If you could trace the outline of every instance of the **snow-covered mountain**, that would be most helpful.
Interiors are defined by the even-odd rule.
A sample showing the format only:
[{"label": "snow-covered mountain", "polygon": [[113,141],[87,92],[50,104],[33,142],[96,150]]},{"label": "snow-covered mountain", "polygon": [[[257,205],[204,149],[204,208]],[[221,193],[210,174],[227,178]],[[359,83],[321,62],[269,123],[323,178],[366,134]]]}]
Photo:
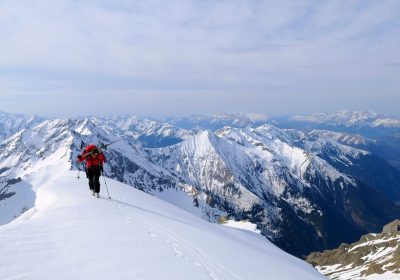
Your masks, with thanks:
[{"label": "snow-covered mountain", "polygon": [[362,147],[370,143],[372,140],[369,139],[358,134],[354,134],[342,132],[337,132],[326,130],[312,130],[308,132],[308,136],[315,138],[320,138],[333,139],[342,144],[350,146]]},{"label": "snow-covered mountain", "polygon": [[[181,196],[181,207],[196,212],[201,216],[201,209],[210,214],[210,219],[216,222],[217,216],[212,216],[213,211],[199,199],[200,207],[194,209],[192,199],[187,196],[188,188],[181,189],[175,178],[171,178],[163,174],[163,169],[148,160],[148,155],[134,138],[127,136],[121,139],[102,128],[97,126],[91,121],[87,119],[78,120],[68,119],[57,119],[55,120],[48,120],[33,128],[24,130],[3,141],[0,145],[0,169],[2,173],[3,182],[0,189],[4,199],[1,204],[20,205],[19,210],[13,216],[17,215],[25,209],[31,207],[31,200],[28,195],[25,202],[10,202],[16,200],[18,196],[9,187],[14,180],[18,180],[28,172],[33,172],[40,166],[53,164],[54,158],[61,158],[68,157],[70,168],[83,169],[75,161],[76,156],[80,153],[81,142],[98,144],[105,143],[110,143],[118,139],[106,152],[108,163],[105,167],[105,171],[109,176],[149,193],[158,194],[168,200],[170,196]],[[167,195],[172,190],[173,194]],[[190,207],[186,206],[190,201]]]},{"label": "snow-covered mountain", "polygon": [[[368,150],[389,162],[389,163],[400,171],[400,119],[391,118],[371,111],[341,111],[334,113],[319,113],[308,115],[300,115],[287,118],[283,118],[279,119],[279,127],[284,128],[290,127],[305,131],[314,130],[321,130],[330,131],[332,137],[340,137],[349,145]],[[333,135],[333,131],[340,135]],[[345,134],[342,138],[340,134]]]},{"label": "snow-covered mountain", "polygon": [[0,111],[0,141],[26,128],[32,127],[38,124],[44,120],[43,118],[36,116],[29,116],[21,114],[16,114]]},{"label": "snow-covered mountain", "polygon": [[[209,221],[215,222],[222,219],[247,220],[257,225],[262,234],[287,251],[298,256],[314,251],[337,246],[343,241],[353,242],[363,233],[373,231],[399,216],[399,208],[394,203],[399,200],[398,187],[400,175],[388,167],[380,168],[381,164],[367,151],[345,145],[334,139],[291,129],[280,129],[271,125],[264,125],[253,128],[238,128],[226,127],[216,132],[200,131],[174,145],[158,148],[144,148],[136,135],[129,132],[136,128],[130,128],[129,121],[113,124],[113,120],[102,120],[98,118],[93,120],[83,119],[47,120],[35,127],[18,132],[0,144],[0,170],[2,171],[0,185],[0,208],[6,205],[16,205],[8,220],[30,208],[33,202],[29,183],[23,179],[26,174],[38,171],[43,165],[51,166],[57,158],[66,158],[71,161],[67,168],[79,169],[74,160],[80,149],[81,143],[109,143],[119,139],[106,150],[107,162],[105,169],[107,176],[151,194]],[[21,184],[27,188],[16,187]],[[141,134],[146,133],[143,127]]]},{"label": "snow-covered mountain", "polygon": [[366,280],[371,279],[381,280],[390,279],[400,279],[400,246],[398,245],[400,241],[400,220],[395,220],[384,227],[382,233],[372,233],[362,236],[360,240],[352,244],[342,244],[338,249],[327,251],[320,253],[313,253],[308,256],[307,261],[313,264],[322,273],[331,279],[344,280],[352,279],[357,280],[362,279]]},{"label": "snow-covered mountain", "polygon": [[166,119],[166,122],[173,124],[179,127],[191,130],[196,130],[196,131],[208,129],[214,131],[222,128],[226,126],[243,128],[246,127],[255,127],[271,121],[269,117],[263,114],[255,113],[218,113],[220,114],[202,115],[194,115],[189,117],[179,118],[170,118]]},{"label": "snow-covered mountain", "polygon": [[370,110],[366,111],[346,111],[345,110],[332,113],[317,113],[309,115],[296,115],[290,118],[292,121],[306,122],[318,124],[323,124],[333,126],[358,127],[370,127],[375,128],[379,127],[388,128],[400,128],[400,120],[387,117],[379,114]]},{"label": "snow-covered mountain", "polygon": [[194,133],[192,131],[181,128],[179,128],[168,123],[134,116],[115,116],[113,117],[96,117],[90,118],[97,126],[102,127],[105,131],[109,131],[115,135],[117,133],[121,136],[130,136],[139,141],[146,147],[162,147],[172,145],[180,142],[191,137]]},{"label": "snow-covered mountain", "polygon": [[[25,129],[4,140],[0,145],[0,168],[1,172],[0,177],[0,209],[5,210],[1,214],[0,224],[8,223],[29,209],[34,206],[36,189],[32,185],[20,178],[29,173],[33,173],[39,170],[44,166],[49,166],[54,165],[56,161],[63,158],[68,163],[69,158],[66,156],[69,154],[73,140],[72,129],[75,122],[68,120],[55,120],[51,121],[45,121],[38,125],[30,129]],[[65,165],[65,168],[70,169],[71,163]]]},{"label": "snow-covered mountain", "polygon": [[[381,157],[374,153],[376,145],[373,141],[357,136],[345,133],[339,134],[334,132],[318,131],[314,130],[307,133],[308,139],[314,143],[309,150],[313,153],[326,160],[339,171],[349,175],[356,179],[360,182],[387,196],[391,200],[400,206],[400,172]],[[365,139],[365,143],[360,142],[361,139]],[[363,144],[355,144],[354,141],[356,141]],[[342,143],[349,143],[347,146]],[[339,140],[334,140],[337,136]],[[359,151],[365,151],[360,154]]]},{"label": "snow-covered mountain", "polygon": [[[272,227],[280,231],[275,241],[289,251],[293,248],[299,248],[311,239],[301,234],[312,236],[311,240],[317,240],[312,244],[305,244],[306,248],[338,244],[339,239],[353,238],[361,232],[379,228],[383,225],[376,221],[382,220],[389,221],[385,216],[394,218],[399,215],[399,208],[378,192],[380,185],[372,184],[358,178],[352,167],[357,166],[356,170],[362,169],[366,173],[376,174],[378,166],[368,169],[368,164],[363,164],[364,160],[374,158],[367,152],[343,145],[331,139],[320,138],[316,139],[309,138],[302,132],[291,130],[281,130],[268,124],[258,128],[245,130],[231,129],[219,132],[232,143],[236,142],[235,149],[243,150],[249,157],[248,161],[239,168],[234,169],[234,174],[242,174],[240,181],[265,201],[272,201],[273,208],[278,210],[282,218],[278,226]],[[387,192],[389,197],[399,197],[397,180],[392,180],[389,185],[394,187]],[[359,207],[363,208],[375,209],[373,213],[368,210],[362,213],[355,209]],[[233,156],[230,161],[235,164],[243,161]],[[390,174],[396,175],[399,180],[399,173],[395,170],[389,169]],[[369,196],[375,195],[375,200],[371,202]],[[236,152],[228,152],[228,155],[236,155]],[[331,226],[334,219],[337,227]],[[285,244],[290,244],[289,248],[285,248]],[[340,172],[335,166],[341,167]],[[299,251],[293,253],[300,255]],[[384,209],[388,205],[390,209]]]},{"label": "snow-covered mountain", "polygon": [[[285,253],[257,234],[205,222],[180,209],[187,200],[182,191],[158,180],[168,180],[168,176],[162,174],[165,170],[145,159],[148,152],[136,149],[135,142],[123,139],[107,149],[108,163],[106,173],[123,181],[143,182],[135,187],[154,193],[158,192],[176,207],[115,181],[107,179],[112,201],[97,200],[89,195],[86,180],[77,180],[78,171],[69,171],[79,150],[80,142],[108,143],[117,138],[89,120],[47,120],[35,127],[18,132],[0,145],[1,154],[0,163],[2,183],[0,206],[3,225],[20,214],[18,219],[9,224],[0,227],[0,244],[7,256],[0,259],[0,279],[20,277],[31,279],[51,279],[56,275],[62,279],[136,278],[145,279],[185,279],[189,276],[194,279],[263,279],[267,273],[278,279],[291,279],[294,274],[301,279],[323,279],[318,273],[305,263]],[[104,184],[101,193],[105,195]]]},{"label": "snow-covered mountain", "polygon": [[[173,146],[157,149],[145,149],[143,154],[137,153],[122,164],[117,162],[110,164],[110,176],[159,196],[167,190],[180,190],[191,196],[194,205],[200,205],[202,216],[212,221],[222,215],[241,220],[248,219],[258,225],[264,235],[270,238],[294,254],[300,255],[312,248],[322,248],[328,244],[335,246],[344,240],[354,240],[363,232],[373,230],[396,217],[398,208],[377,191],[381,185],[369,184],[350,177],[346,173],[355,165],[360,164],[360,170],[364,168],[361,161],[372,157],[368,152],[343,145],[332,139],[317,137],[310,137],[300,131],[290,130],[282,130],[270,125],[264,125],[257,128],[238,129],[226,127],[215,134],[209,131],[202,131],[190,139]],[[357,208],[353,208],[352,203],[364,207],[370,204],[368,196],[376,195],[374,210],[358,213]],[[336,220],[344,231],[338,233],[335,228],[330,226],[326,218]],[[394,190],[390,189],[386,193],[394,199],[400,197]],[[316,241],[309,241],[306,236],[314,236]],[[129,170],[120,166],[135,166]],[[343,169],[342,173],[338,171],[335,165]],[[377,205],[381,203],[385,203],[385,208]],[[387,184],[396,189],[396,184]],[[298,229],[296,235],[291,228]],[[111,158],[121,158],[117,154]],[[325,223],[329,225],[320,226]]]},{"label": "snow-covered mountain", "polygon": [[0,245],[2,252],[0,259],[0,279],[144,279],[265,279],[265,274],[276,279],[293,279],[293,274],[298,279],[326,279],[310,265],[284,252],[258,234],[245,230],[228,228],[222,225],[209,223],[170,204],[116,181],[108,179],[108,185],[112,200],[103,197],[106,193],[103,186],[100,200],[90,195],[85,181],[76,179],[78,171],[68,171],[68,152],[66,157],[58,157],[50,166],[43,162],[36,164],[36,170],[27,171],[21,179],[32,186],[36,195],[34,207],[9,224],[0,227]]}]

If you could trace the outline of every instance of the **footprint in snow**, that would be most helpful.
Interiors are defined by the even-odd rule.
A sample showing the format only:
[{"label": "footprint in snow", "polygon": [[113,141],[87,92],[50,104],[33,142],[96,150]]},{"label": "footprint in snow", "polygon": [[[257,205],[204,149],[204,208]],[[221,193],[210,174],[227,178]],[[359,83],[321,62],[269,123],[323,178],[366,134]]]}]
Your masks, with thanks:
[{"label": "footprint in snow", "polygon": [[180,258],[184,256],[183,252],[182,252],[178,250],[174,250],[175,252],[175,256]]}]

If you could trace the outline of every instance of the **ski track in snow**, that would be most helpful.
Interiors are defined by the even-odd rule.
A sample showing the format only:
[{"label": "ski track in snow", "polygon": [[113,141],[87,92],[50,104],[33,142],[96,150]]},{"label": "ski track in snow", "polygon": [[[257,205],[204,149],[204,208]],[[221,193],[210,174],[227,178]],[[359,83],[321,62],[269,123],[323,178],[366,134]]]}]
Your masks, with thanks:
[{"label": "ski track in snow", "polygon": [[[170,245],[177,258],[181,258],[193,265],[203,268],[212,280],[236,280],[241,279],[225,268],[214,259],[203,252],[192,243],[184,239],[161,225],[150,218],[145,220],[135,217],[143,223],[148,225],[148,232],[151,237],[156,238],[161,238],[165,242]],[[124,216],[126,221],[130,223],[132,222],[132,217],[136,214],[127,206],[120,203],[118,205],[121,215]],[[129,216],[125,214],[125,211],[130,212]]]},{"label": "ski track in snow", "polygon": [[[150,217],[153,215],[161,216],[159,213],[153,213],[147,210],[139,208],[121,201],[111,199],[110,201],[118,204],[118,208],[120,213],[128,223],[134,223],[133,219],[148,226],[148,234],[153,238],[159,238],[164,242],[169,245],[174,253],[175,257],[180,258],[192,265],[202,268],[211,280],[239,280],[239,277],[225,268],[214,259],[203,252],[191,242],[186,240],[155,221],[155,220]],[[135,210],[143,211],[151,214],[148,219],[143,219],[136,215]],[[168,220],[173,218],[165,216]],[[176,221],[179,222],[186,223],[182,221]]]}]

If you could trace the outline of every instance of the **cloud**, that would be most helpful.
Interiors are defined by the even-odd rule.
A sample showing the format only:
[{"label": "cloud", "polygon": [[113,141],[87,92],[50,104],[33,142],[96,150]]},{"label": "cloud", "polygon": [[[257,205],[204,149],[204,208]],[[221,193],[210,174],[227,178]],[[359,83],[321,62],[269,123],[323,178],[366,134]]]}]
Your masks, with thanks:
[{"label": "cloud", "polygon": [[[0,105],[5,95],[15,97],[36,95],[37,100],[53,95],[66,103],[71,94],[79,94],[83,97],[93,93],[111,97],[118,96],[108,108],[114,112],[126,107],[126,103],[162,99],[172,113],[199,110],[207,111],[207,104],[198,107],[198,95],[206,93],[213,107],[240,109],[240,106],[227,101],[231,95],[233,100],[245,99],[253,91],[265,103],[265,111],[276,109],[266,101],[278,92],[289,98],[298,99],[308,98],[311,92],[317,91],[322,98],[313,107],[326,106],[323,97],[328,101],[334,95],[340,96],[374,91],[379,93],[381,105],[390,100],[399,89],[398,73],[396,67],[386,67],[389,61],[399,61],[400,29],[400,3],[396,1],[192,1],[75,1],[25,0],[25,1],[0,1],[0,91]],[[162,96],[170,96],[175,91],[185,102],[177,108]],[[259,109],[258,99],[243,107]],[[22,111],[28,104],[18,99]],[[375,102],[373,95],[368,95],[368,102]],[[284,101],[278,109],[285,110]]]}]

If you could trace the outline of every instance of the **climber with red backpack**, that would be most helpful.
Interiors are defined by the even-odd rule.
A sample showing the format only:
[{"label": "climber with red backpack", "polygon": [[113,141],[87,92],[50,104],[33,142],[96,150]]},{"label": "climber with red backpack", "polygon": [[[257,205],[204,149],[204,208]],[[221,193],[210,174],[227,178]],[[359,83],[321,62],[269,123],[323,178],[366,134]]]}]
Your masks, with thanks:
[{"label": "climber with red backpack", "polygon": [[77,156],[77,161],[80,162],[86,161],[86,174],[89,181],[89,187],[92,192],[92,195],[99,198],[100,188],[100,183],[99,179],[101,174],[103,171],[103,165],[106,160],[104,153],[98,149],[96,145],[90,143],[84,150],[81,155]]}]

